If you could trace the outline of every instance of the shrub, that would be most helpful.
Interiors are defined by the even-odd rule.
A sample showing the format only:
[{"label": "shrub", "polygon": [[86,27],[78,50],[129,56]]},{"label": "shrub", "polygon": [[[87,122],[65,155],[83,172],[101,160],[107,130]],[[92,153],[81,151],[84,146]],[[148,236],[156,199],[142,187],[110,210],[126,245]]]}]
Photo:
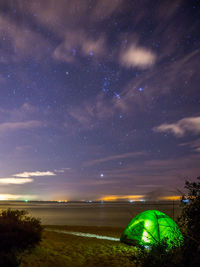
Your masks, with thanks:
[{"label": "shrub", "polygon": [[0,266],[5,267],[18,267],[20,264],[20,257],[15,253],[17,252],[0,252]]},{"label": "shrub", "polygon": [[42,227],[39,220],[33,217],[27,216],[27,211],[21,210],[13,210],[9,209],[1,212],[0,217],[0,241],[1,239],[0,246],[0,266],[19,266],[18,254],[24,250],[32,248],[38,244],[41,240],[42,234]]},{"label": "shrub", "polygon": [[168,267],[181,266],[181,252],[180,254],[181,249],[180,247],[176,247],[176,246],[170,249],[169,250],[167,239],[163,239],[158,243],[152,245],[147,249],[140,249],[139,253],[138,253],[137,257],[134,257],[134,258],[138,264],[139,265],[143,267]]},{"label": "shrub", "polygon": [[182,213],[178,220],[182,231],[184,236],[183,256],[184,262],[184,266],[198,266],[198,265],[200,261],[200,177],[197,177],[197,182],[193,182],[187,181],[186,180],[185,187],[187,190],[187,194],[183,196],[182,195],[182,200],[186,200],[190,202],[186,204],[185,205],[183,201],[183,208]]}]

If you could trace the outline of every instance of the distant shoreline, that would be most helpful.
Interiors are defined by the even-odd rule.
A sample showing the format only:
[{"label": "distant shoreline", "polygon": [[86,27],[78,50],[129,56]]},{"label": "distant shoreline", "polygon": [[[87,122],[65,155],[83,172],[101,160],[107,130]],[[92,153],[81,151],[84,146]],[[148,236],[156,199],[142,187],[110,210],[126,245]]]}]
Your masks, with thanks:
[{"label": "distant shoreline", "polygon": [[33,200],[27,200],[29,201],[21,200],[0,200],[0,204],[3,203],[34,203],[55,204],[79,204],[83,203],[88,204],[112,204],[110,203],[119,204],[128,204],[126,203],[134,204],[138,204],[142,205],[149,204],[173,204],[173,203],[177,205],[180,204],[180,200],[154,200],[136,201],[131,201],[133,202],[127,201],[51,201]]}]

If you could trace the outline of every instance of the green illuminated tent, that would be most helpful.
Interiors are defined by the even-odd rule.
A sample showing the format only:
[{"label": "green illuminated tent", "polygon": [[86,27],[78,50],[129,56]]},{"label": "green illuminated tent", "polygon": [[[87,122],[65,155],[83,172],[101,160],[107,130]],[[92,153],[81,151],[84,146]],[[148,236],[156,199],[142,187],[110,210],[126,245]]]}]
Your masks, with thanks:
[{"label": "green illuminated tent", "polygon": [[155,210],[149,210],[141,213],[134,217],[125,229],[122,235],[120,241],[129,244],[147,246],[158,243],[164,239],[166,239],[167,244],[169,248],[173,246],[180,246],[183,240],[183,237],[179,228],[175,222],[171,218],[165,214],[159,211]]}]

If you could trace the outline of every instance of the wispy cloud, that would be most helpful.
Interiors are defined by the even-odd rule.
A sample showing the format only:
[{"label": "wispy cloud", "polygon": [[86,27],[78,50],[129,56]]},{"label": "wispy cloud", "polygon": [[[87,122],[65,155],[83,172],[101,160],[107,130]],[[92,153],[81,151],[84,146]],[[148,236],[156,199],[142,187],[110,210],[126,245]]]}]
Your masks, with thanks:
[{"label": "wispy cloud", "polygon": [[70,168],[62,168],[60,169],[55,169],[54,172],[57,173],[65,173],[63,172],[68,171],[72,169]]},{"label": "wispy cloud", "polygon": [[[172,88],[179,86],[184,88],[185,84],[184,83],[186,79],[189,82],[195,79],[193,77],[199,77],[198,72],[198,60],[199,50],[196,50],[188,54],[178,58],[177,61],[166,65],[160,62],[161,59],[158,59],[160,66],[159,70],[155,65],[155,68],[151,68],[142,75],[139,75],[128,81],[121,90],[119,99],[114,96],[108,99],[107,95],[101,92],[94,98],[83,103],[68,110],[68,114],[73,118],[72,123],[68,122],[64,125],[70,130],[73,128],[93,129],[98,127],[100,121],[105,121],[112,117],[119,112],[127,113],[127,116],[131,115],[132,117],[133,112],[141,112],[153,104],[156,98],[155,96],[163,97],[168,95],[172,90]],[[176,131],[180,132],[180,128],[176,129],[173,127]],[[188,90],[184,94],[189,94]],[[162,71],[164,67],[165,71]]]},{"label": "wispy cloud", "polygon": [[120,57],[120,61],[124,66],[129,67],[133,67],[146,68],[151,66],[155,63],[156,59],[156,54],[151,51],[143,47],[138,47],[135,45],[133,45],[128,48],[122,51]]},{"label": "wispy cloud", "polygon": [[152,186],[153,189],[153,184],[165,186],[169,181],[173,181],[173,184],[180,184],[180,181],[183,181],[185,177],[193,177],[194,175],[198,175],[199,169],[197,166],[200,159],[198,154],[184,157],[167,159],[155,159],[149,160],[151,159],[143,160],[138,162],[126,163],[122,164],[121,166],[117,168],[108,169],[104,171],[104,179],[112,181],[114,185],[116,181],[121,181],[122,178],[124,183],[126,183],[128,191],[126,192],[135,192],[136,187],[141,189],[140,191],[144,189],[144,185],[149,185],[151,180]]},{"label": "wispy cloud", "polygon": [[114,155],[98,159],[86,162],[82,165],[87,166],[91,166],[101,163],[112,161],[119,159],[122,159],[120,160],[127,158],[138,157],[146,155],[146,152],[142,151],[140,152],[133,152],[127,153],[116,155]]},{"label": "wispy cloud", "polygon": [[95,1],[95,5],[92,12],[91,16],[93,20],[98,20],[103,18],[105,19],[112,15],[113,14],[122,10],[123,10],[124,6],[122,4],[125,2],[122,0],[108,0],[110,1],[104,0],[97,0],[99,1]]},{"label": "wispy cloud", "polygon": [[0,134],[4,134],[5,133],[19,130],[23,130],[33,128],[41,127],[42,125],[40,121],[32,120],[31,121],[19,122],[8,122],[0,123]]},{"label": "wispy cloud", "polygon": [[33,182],[33,179],[29,178],[0,178],[0,184],[6,185],[11,184],[24,184]]},{"label": "wispy cloud", "polygon": [[17,108],[10,109],[0,108],[0,121],[2,121],[0,124],[1,126],[1,123],[15,123],[24,122],[24,123],[32,121],[37,121],[38,123],[38,120],[34,119],[35,120],[30,120],[30,118],[33,118],[41,116],[41,112],[39,115],[39,108],[29,103],[25,102],[21,105],[16,107]]},{"label": "wispy cloud", "polygon": [[180,144],[180,146],[189,146],[192,150],[196,152],[200,152],[200,139],[196,139],[198,140],[195,140],[188,142]]},{"label": "wispy cloud", "polygon": [[6,55],[0,58],[0,60],[4,62],[5,61],[18,61],[22,59],[26,56],[33,56],[37,59],[42,57],[47,49],[46,49],[49,45],[47,41],[38,33],[34,31],[33,31],[25,25],[18,25],[15,20],[12,20],[11,18],[4,16],[0,15],[0,32],[3,32],[5,37],[3,43],[2,41],[2,46],[1,50],[5,51],[1,54]]},{"label": "wispy cloud", "polygon": [[[30,14],[36,14],[35,19],[47,27],[54,31],[58,31],[60,34],[63,30],[63,28],[72,27],[76,27],[81,25],[85,26],[85,20],[89,25],[89,23],[93,24],[98,21],[103,19],[107,19],[111,15],[123,10],[124,6],[123,7],[124,0],[98,0],[90,2],[87,1],[77,0],[72,1],[68,0],[60,0],[58,5],[56,1],[51,1],[51,5],[48,0],[43,0],[39,6],[35,1],[28,3],[24,0],[24,4],[26,11]],[[64,27],[60,27],[61,24]]]},{"label": "wispy cloud", "polygon": [[114,107],[112,103],[108,103],[108,102],[105,97],[101,92],[100,94],[98,94],[95,100],[91,101],[84,102],[80,108],[80,106],[74,107],[68,110],[68,114],[70,115],[72,119],[72,123],[68,122],[65,123],[65,128],[69,128],[73,127],[73,122],[76,128],[80,127],[84,129],[92,129],[96,128],[98,124],[101,120],[105,120],[111,117],[114,112]]},{"label": "wispy cloud", "polygon": [[73,32],[68,31],[65,35],[64,41],[59,45],[58,45],[54,51],[53,56],[57,60],[69,62],[73,62],[77,60],[77,55],[87,56],[96,57],[104,54],[106,49],[105,45],[105,41],[103,37],[104,36],[101,36],[96,39],[87,36],[83,31],[79,31]]},{"label": "wispy cloud", "polygon": [[176,136],[179,137],[181,137],[189,133],[198,134],[200,133],[200,117],[189,117],[180,120],[175,123],[169,124],[165,123],[160,125],[160,126],[155,127],[154,130],[158,132],[170,132]]},{"label": "wispy cloud", "polygon": [[37,171],[33,172],[24,172],[12,175],[15,177],[21,177],[25,178],[34,177],[51,176],[56,176],[56,174],[54,172],[48,171],[43,172]]}]

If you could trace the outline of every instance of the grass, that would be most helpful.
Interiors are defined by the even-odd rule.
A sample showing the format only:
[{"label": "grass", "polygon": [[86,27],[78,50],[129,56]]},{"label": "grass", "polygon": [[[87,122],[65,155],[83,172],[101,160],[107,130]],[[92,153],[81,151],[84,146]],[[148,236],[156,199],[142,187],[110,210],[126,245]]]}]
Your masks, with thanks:
[{"label": "grass", "polygon": [[[118,242],[93,238],[82,237],[48,231],[44,231],[41,244],[34,249],[29,253],[27,250],[23,255],[20,267],[55,267],[53,266],[62,267],[73,267],[77,266],[98,267],[102,267],[110,266],[108,267],[136,266],[131,258],[137,254],[137,249]],[[48,228],[63,230],[97,234],[116,237],[120,237],[122,230],[121,228],[102,227],[58,226],[48,226]]]}]

